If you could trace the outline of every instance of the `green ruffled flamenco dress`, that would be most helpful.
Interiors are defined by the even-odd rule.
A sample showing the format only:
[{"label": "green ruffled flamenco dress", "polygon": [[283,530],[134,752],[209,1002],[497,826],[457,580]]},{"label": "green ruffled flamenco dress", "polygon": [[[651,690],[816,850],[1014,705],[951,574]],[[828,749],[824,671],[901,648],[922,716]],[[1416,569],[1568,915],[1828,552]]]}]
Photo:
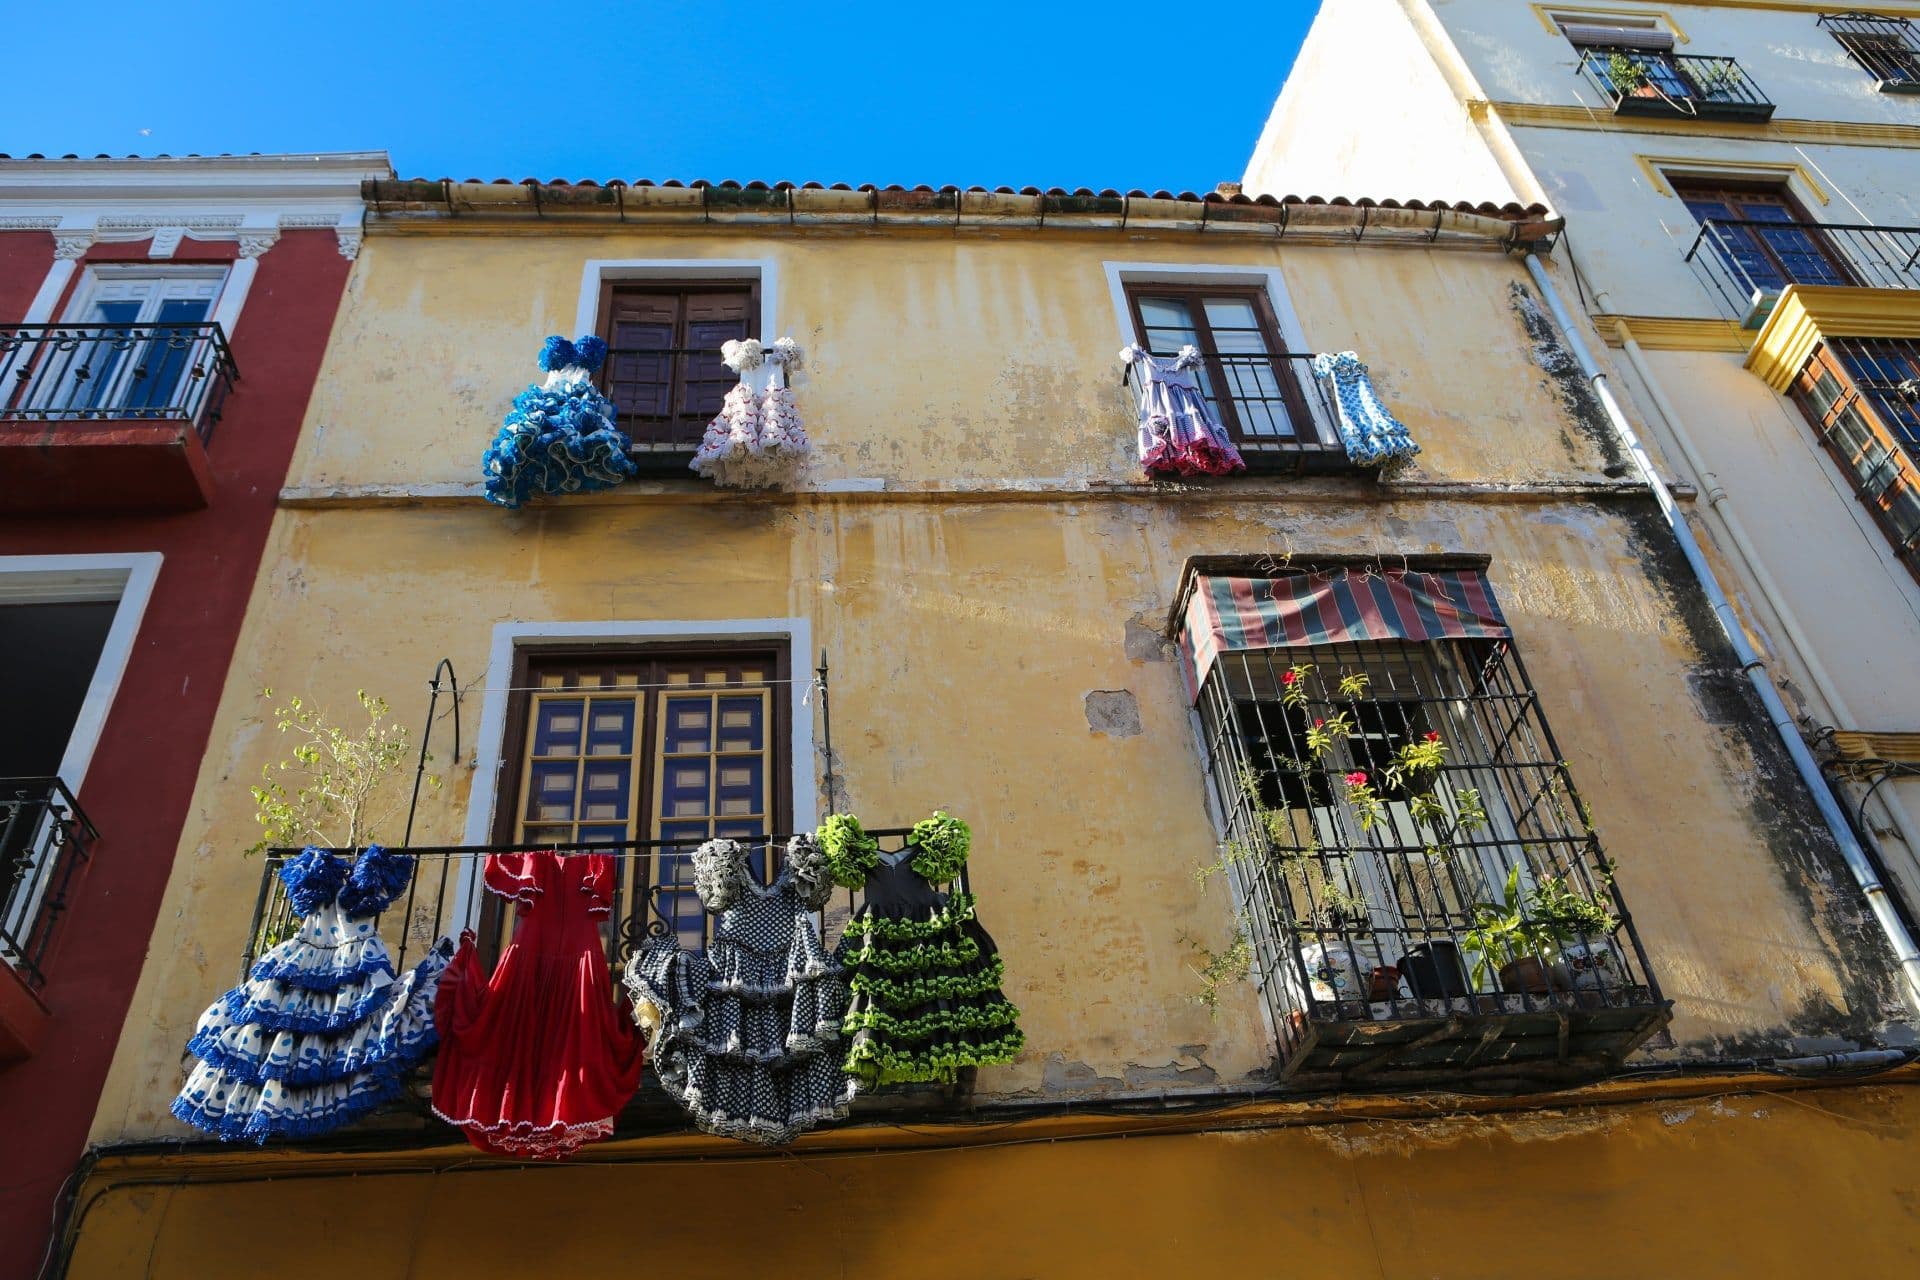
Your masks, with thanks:
[{"label": "green ruffled flamenco dress", "polygon": [[850,814],[828,817],[818,836],[836,883],[863,891],[863,904],[845,927],[834,957],[847,973],[852,999],[842,1027],[848,1048],[844,1068],[864,1089],[904,1082],[952,1083],[963,1068],[1012,1062],[1024,1044],[1016,1007],[1001,992],[1005,966],[991,937],[978,922],[973,894],[945,891],[965,864],[971,838],[966,824],[941,812],[916,825],[903,852],[886,856]]}]

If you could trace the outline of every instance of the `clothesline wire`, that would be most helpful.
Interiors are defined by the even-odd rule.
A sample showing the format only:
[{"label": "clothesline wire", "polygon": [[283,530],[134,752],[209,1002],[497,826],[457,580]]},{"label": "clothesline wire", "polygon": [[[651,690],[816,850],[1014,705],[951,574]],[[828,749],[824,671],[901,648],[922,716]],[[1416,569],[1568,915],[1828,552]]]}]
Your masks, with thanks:
[{"label": "clothesline wire", "polygon": [[577,687],[468,685],[459,687],[456,692],[462,696],[473,693],[510,692],[536,692],[558,694],[578,694],[599,695],[641,690],[696,690],[714,689],[750,692],[763,687],[777,685],[785,686],[801,683],[815,687],[821,682],[815,677],[802,682],[796,678],[773,678],[744,682],[693,682],[629,684]]}]

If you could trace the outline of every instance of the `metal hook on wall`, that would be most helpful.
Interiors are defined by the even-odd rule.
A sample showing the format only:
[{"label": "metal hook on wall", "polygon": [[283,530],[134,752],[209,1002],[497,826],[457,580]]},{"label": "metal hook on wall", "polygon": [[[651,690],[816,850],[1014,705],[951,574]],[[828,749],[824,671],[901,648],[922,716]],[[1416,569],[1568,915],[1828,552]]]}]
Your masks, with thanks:
[{"label": "metal hook on wall", "polygon": [[445,671],[447,678],[446,688],[453,694],[453,720],[454,742],[452,760],[456,765],[460,760],[462,748],[460,721],[460,692],[454,667],[449,658],[443,657],[437,665],[430,683],[430,698],[426,724],[420,737],[420,748],[402,847],[410,847],[421,786],[424,779],[430,741],[439,697],[442,691],[441,672]]}]

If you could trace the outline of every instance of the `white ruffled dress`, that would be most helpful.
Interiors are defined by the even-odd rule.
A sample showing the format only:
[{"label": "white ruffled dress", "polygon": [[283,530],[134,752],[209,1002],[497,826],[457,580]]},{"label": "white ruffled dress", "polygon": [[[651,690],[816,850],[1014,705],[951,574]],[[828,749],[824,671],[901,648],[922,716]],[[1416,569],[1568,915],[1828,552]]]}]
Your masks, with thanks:
[{"label": "white ruffled dress", "polygon": [[721,345],[723,363],[740,375],[740,382],[727,393],[719,412],[710,423],[689,467],[725,487],[766,487],[790,481],[812,449],[796,408],[790,380],[803,369],[803,352],[789,336],[765,348],[757,339],[731,340]]},{"label": "white ruffled dress", "polygon": [[414,969],[396,979],[388,950],[375,928],[375,917],[407,886],[414,859],[372,846],[361,855],[350,872],[341,858],[311,847],[282,866],[279,874],[302,921],[298,934],[274,947],[252,967],[247,981],[227,992],[202,1014],[186,1050],[199,1060],[171,1108],[175,1116],[226,1141],[313,1136],[349,1123],[404,1091],[403,1078],[435,1045],[434,1004],[439,978],[452,956],[452,940],[442,939]]}]

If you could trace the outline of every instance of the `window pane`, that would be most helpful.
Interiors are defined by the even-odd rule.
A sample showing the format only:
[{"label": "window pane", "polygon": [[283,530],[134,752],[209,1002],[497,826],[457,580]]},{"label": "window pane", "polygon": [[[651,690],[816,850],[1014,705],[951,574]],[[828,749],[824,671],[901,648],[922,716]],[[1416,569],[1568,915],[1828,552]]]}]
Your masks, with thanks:
[{"label": "window pane", "polygon": [[1194,326],[1190,309],[1184,300],[1168,298],[1143,297],[1138,298],[1139,310],[1146,333],[1142,344],[1157,354],[1173,355],[1184,345],[1198,345],[1197,331]]}]

